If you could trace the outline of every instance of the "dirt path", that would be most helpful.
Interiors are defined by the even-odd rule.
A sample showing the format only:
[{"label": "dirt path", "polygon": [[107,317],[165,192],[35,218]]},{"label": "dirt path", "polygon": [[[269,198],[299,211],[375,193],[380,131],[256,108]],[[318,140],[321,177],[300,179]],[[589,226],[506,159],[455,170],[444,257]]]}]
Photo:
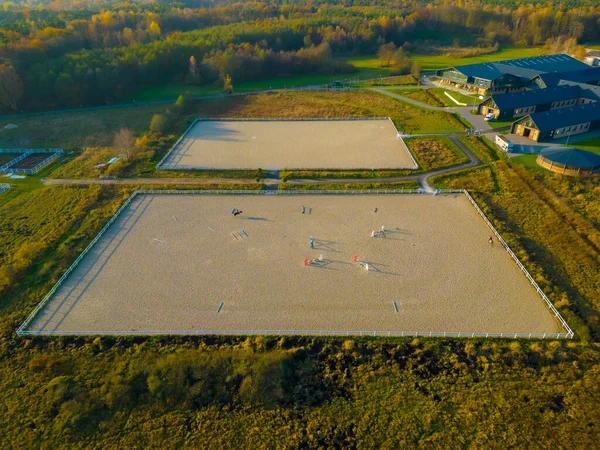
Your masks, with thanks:
[{"label": "dirt path", "polygon": [[101,184],[118,184],[122,185],[137,184],[145,185],[146,184],[167,184],[171,185],[190,184],[241,184],[255,182],[251,179],[239,179],[217,178],[126,178],[111,180],[89,179],[55,179],[50,178],[42,180],[45,186],[62,185],[78,185]]}]

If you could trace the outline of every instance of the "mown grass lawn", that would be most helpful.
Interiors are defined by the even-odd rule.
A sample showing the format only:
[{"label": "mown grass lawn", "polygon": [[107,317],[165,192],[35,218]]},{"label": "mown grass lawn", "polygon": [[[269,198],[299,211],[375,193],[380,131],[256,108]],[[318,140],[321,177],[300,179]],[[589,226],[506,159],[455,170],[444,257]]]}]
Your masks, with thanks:
[{"label": "mown grass lawn", "polygon": [[527,154],[523,155],[511,158],[511,162],[522,166],[534,172],[544,172],[547,170],[540,166],[536,162],[538,155],[534,154]]},{"label": "mown grass lawn", "polygon": [[589,151],[600,155],[600,137],[592,139],[591,139],[575,143],[571,145],[571,144],[567,147],[574,147]]},{"label": "mown grass lawn", "polygon": [[401,88],[387,89],[393,92],[432,106],[441,107],[458,107],[464,105],[459,105],[447,96],[444,92],[447,92],[456,100],[461,103],[465,103],[469,105],[477,104],[481,102],[476,96],[471,97],[454,91],[449,91],[442,88],[418,89],[405,88]]},{"label": "mown grass lawn", "polygon": [[510,126],[518,119],[514,118],[516,119],[506,120],[493,120],[487,123],[494,129]]},{"label": "mown grass lawn", "polygon": [[441,88],[436,88],[432,90],[438,95],[443,98],[449,102],[449,106],[461,106],[463,105],[458,105],[449,98],[445,93],[446,92],[450,95],[457,101],[461,103],[465,103],[467,105],[477,105],[483,101],[476,95],[466,95],[452,90],[448,90]]},{"label": "mown grass lawn", "polygon": [[429,71],[457,65],[463,65],[512,59],[538,56],[544,54],[544,50],[540,47],[527,48],[509,47],[505,47],[494,53],[462,58],[453,57],[441,55],[420,55],[418,54],[410,55],[411,61],[419,64],[422,71]]},{"label": "mown grass lawn", "polygon": [[[239,93],[275,89],[282,89],[314,85],[325,85],[337,81],[348,81],[358,79],[366,79],[389,75],[392,70],[374,67],[362,66],[360,60],[355,66],[357,70],[351,73],[332,75],[323,75],[315,74],[287,76],[237,83],[233,83],[234,91]],[[178,83],[167,83],[145,88],[135,93],[126,101],[176,100],[179,95],[183,94],[191,96],[203,96],[218,95],[222,93],[221,83],[209,85],[195,86]]]}]

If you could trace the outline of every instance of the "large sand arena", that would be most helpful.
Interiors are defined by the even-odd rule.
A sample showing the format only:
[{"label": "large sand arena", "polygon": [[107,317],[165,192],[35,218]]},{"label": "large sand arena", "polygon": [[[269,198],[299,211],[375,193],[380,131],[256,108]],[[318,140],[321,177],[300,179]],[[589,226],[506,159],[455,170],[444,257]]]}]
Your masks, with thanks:
[{"label": "large sand arena", "polygon": [[334,168],[339,169],[370,168],[417,168],[405,145],[397,136],[395,128],[389,119],[376,120],[290,121],[198,121],[175,146],[159,167],[165,169],[272,169],[295,168],[318,169]]},{"label": "large sand arena", "polygon": [[[489,230],[465,196],[393,195],[287,195],[283,196],[151,195],[138,195],[32,322],[28,330],[48,332],[185,332],[253,330],[314,330],[454,332],[552,333],[561,331],[547,307],[501,245],[488,244]],[[303,266],[304,258],[318,258],[321,253],[325,261],[321,266]],[[383,225],[389,230],[385,238],[372,238],[370,233]],[[355,255],[375,269],[368,272],[352,261]],[[231,208],[239,208],[244,214],[233,218]],[[310,248],[310,236],[314,236],[314,249]]]}]

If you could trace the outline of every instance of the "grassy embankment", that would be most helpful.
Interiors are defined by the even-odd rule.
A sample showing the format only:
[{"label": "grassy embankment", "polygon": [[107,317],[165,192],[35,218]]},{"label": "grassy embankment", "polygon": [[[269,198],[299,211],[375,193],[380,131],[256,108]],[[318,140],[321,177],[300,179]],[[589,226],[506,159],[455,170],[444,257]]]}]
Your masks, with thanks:
[{"label": "grassy embankment", "polygon": [[418,182],[414,180],[405,180],[407,181],[395,182],[369,182],[335,183],[281,183],[278,187],[279,190],[353,190],[379,190],[415,189],[419,188]]}]

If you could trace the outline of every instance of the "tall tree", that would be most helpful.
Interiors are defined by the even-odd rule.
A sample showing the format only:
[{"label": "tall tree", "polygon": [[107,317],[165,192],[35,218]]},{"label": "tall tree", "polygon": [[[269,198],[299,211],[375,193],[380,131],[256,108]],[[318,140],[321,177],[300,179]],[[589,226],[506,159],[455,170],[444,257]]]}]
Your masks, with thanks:
[{"label": "tall tree", "polygon": [[223,92],[228,94],[232,94],[233,92],[232,80],[231,76],[227,74],[224,78],[224,83]]},{"label": "tall tree", "polygon": [[389,67],[392,63],[395,53],[397,49],[396,45],[392,42],[390,42],[380,46],[377,54],[380,60],[381,67]]},{"label": "tall tree", "polygon": [[122,128],[115,133],[113,140],[113,145],[116,150],[121,154],[126,155],[128,161],[129,160],[131,151],[134,146],[134,137],[132,132],[127,128]]},{"label": "tall tree", "polygon": [[197,76],[198,68],[197,60],[196,60],[195,56],[192,55],[189,59],[189,69],[190,75],[194,78]]}]

